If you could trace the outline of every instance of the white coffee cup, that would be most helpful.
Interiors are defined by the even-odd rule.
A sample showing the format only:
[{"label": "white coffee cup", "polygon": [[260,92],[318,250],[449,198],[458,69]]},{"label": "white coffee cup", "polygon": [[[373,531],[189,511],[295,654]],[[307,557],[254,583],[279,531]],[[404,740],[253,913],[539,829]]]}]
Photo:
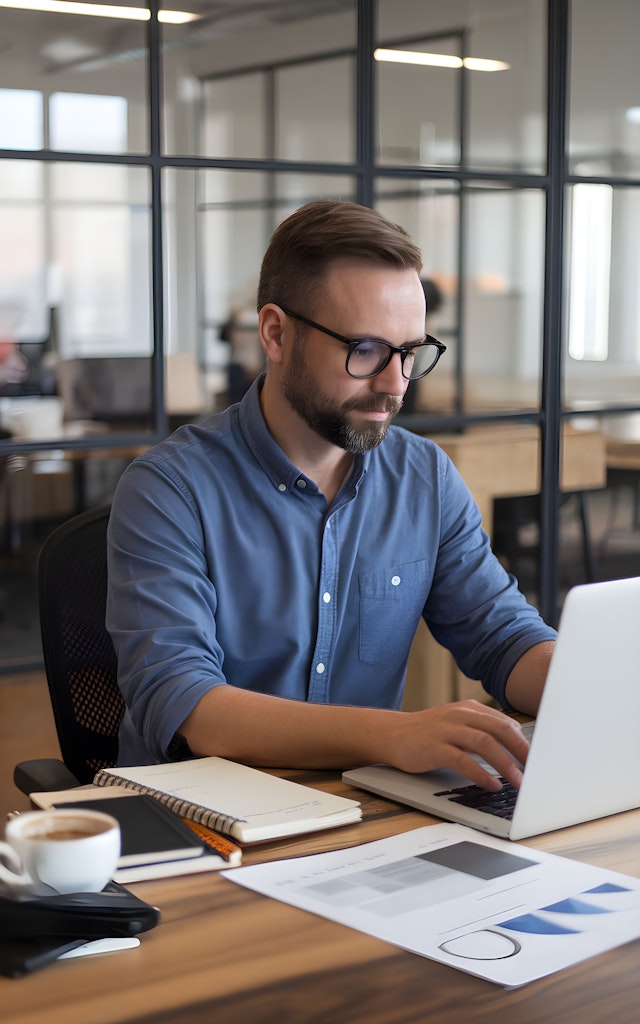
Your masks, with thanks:
[{"label": "white coffee cup", "polygon": [[112,877],[117,865],[121,847],[120,827],[116,819],[102,812],[80,809],[53,809],[22,813],[9,820],[5,829],[5,842],[0,842],[0,883],[14,895],[45,895],[53,890],[59,893],[101,891]]}]

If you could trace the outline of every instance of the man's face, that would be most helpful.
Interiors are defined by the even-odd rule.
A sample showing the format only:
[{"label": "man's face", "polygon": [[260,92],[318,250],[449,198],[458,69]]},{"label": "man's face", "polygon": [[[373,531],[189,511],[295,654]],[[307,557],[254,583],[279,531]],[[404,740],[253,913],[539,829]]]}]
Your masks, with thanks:
[{"label": "man's face", "polygon": [[[305,336],[296,340],[293,335],[300,325],[292,324],[290,328],[293,339],[282,371],[281,382],[283,395],[297,414],[312,430],[329,443],[348,452],[357,453],[371,449],[382,441],[394,416],[399,412],[408,382],[402,375],[399,354],[394,354],[388,366],[374,378],[358,379],[349,376],[345,367],[348,349],[345,344],[310,327],[304,328]],[[296,311],[345,336],[353,339],[374,338],[398,346],[423,340],[425,315],[424,296],[416,271],[382,267],[350,259],[336,261],[320,288],[322,299],[311,312],[301,309]]]}]

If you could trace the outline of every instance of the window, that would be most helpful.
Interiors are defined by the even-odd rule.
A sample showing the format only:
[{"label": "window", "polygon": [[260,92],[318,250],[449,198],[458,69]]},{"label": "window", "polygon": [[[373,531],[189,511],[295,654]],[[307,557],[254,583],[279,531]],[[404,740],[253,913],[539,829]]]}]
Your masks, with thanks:
[{"label": "window", "polygon": [[0,88],[0,148],[22,150],[37,150],[43,148],[44,133],[43,122],[43,97],[40,92],[32,90]]},{"label": "window", "polygon": [[120,96],[72,93],[52,93],[49,103],[50,142],[48,148],[63,151],[123,153],[127,151],[127,100]]},{"label": "window", "polygon": [[572,191],[572,208],[569,256],[569,354],[573,359],[600,361],[607,359],[609,349],[609,311],[612,232],[612,188],[607,185],[577,184]]}]

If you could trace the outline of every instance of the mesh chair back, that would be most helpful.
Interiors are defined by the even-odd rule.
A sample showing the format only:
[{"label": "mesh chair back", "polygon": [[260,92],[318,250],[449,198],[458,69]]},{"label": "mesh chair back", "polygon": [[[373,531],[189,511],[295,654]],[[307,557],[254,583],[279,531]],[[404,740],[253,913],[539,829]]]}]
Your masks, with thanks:
[{"label": "mesh chair back", "polygon": [[124,711],[124,703],[117,685],[117,662],[111,639],[105,627],[106,593],[107,589],[106,534],[110,510],[108,505],[81,513],[54,530],[46,540],[40,554],[38,567],[40,619],[45,669],[63,761],[81,783],[90,782],[98,768],[113,766],[117,759],[119,725]]}]

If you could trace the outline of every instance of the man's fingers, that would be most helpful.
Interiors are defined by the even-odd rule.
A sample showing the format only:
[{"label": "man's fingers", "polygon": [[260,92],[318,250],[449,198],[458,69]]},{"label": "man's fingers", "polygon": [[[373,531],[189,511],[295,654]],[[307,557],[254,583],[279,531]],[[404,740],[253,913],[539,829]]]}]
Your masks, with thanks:
[{"label": "man's fingers", "polygon": [[[514,759],[521,765],[525,764],[529,748],[529,744],[520,727],[517,723],[500,712],[496,713],[491,709],[485,709],[492,714],[484,714],[473,711],[470,716],[465,716],[465,725],[477,731],[477,746],[474,742],[468,748],[474,753],[478,753],[495,767],[500,768],[492,759],[491,754],[495,752],[495,742]],[[503,760],[504,765],[509,763]]]},{"label": "man's fingers", "polygon": [[455,769],[468,777],[477,784],[494,791],[500,788],[501,782],[475,759],[479,758],[515,787],[519,789],[522,779],[522,765],[525,763],[529,745],[518,726],[510,720],[499,721],[492,716],[472,716],[454,738],[450,737],[452,745],[460,756],[460,766],[452,765]]},{"label": "man's fingers", "polygon": [[[490,752],[484,751],[480,754],[467,746],[455,748],[448,766],[468,778],[474,783],[488,790],[497,791],[502,787],[502,778],[518,789],[522,780],[522,771],[518,765],[513,759],[499,744],[494,744],[494,750]],[[483,762],[492,767],[498,774],[493,774],[476,759],[477,755],[481,757]]]}]

